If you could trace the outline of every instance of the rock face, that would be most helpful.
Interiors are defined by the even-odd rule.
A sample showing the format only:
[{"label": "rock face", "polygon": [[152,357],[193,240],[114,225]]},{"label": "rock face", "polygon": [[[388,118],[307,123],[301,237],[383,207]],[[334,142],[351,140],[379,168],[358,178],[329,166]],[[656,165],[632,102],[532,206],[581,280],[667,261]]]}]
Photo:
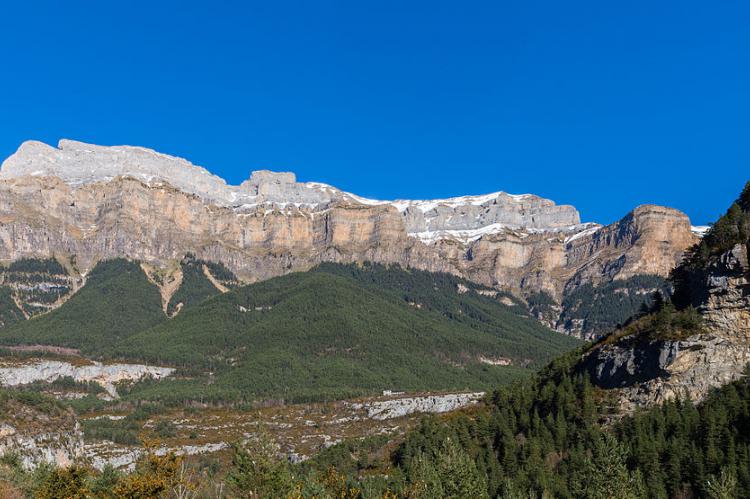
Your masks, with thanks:
[{"label": "rock face", "polygon": [[20,457],[22,466],[26,469],[32,469],[43,463],[64,467],[70,466],[79,460],[83,455],[82,450],[84,446],[83,434],[77,422],[70,427],[61,431],[60,426],[42,433],[18,431],[14,426],[6,424],[0,425],[0,454],[13,453]]},{"label": "rock face", "polygon": [[379,420],[393,419],[416,413],[442,413],[451,411],[477,403],[484,397],[485,392],[477,392],[473,393],[463,393],[414,397],[404,397],[386,400],[350,404],[354,410],[365,410],[368,418]]},{"label": "rock face", "polygon": [[34,141],[29,141],[22,144],[18,151],[3,163],[0,177],[8,179],[31,176],[38,177],[56,177],[73,186],[107,181],[122,176],[132,177],[150,185],[168,184],[186,193],[193,194],[213,204],[229,206],[266,201],[300,203],[330,202],[334,193],[322,188],[309,188],[297,183],[293,173],[254,172],[250,179],[239,186],[230,186],[222,179],[209,173],[206,169],[194,165],[183,159],[161,154],[149,149],[129,146],[105,147],[62,139],[56,148]]},{"label": "rock face", "polygon": [[460,275],[486,285],[525,295],[543,290],[559,301],[567,290],[586,282],[606,282],[640,273],[668,274],[686,247],[696,240],[686,216],[676,210],[655,206],[639,207],[621,221],[608,227],[580,223],[578,212],[572,206],[559,206],[538,196],[497,193],[429,201],[380,201],[365,199],[321,183],[298,183],[292,173],[255,172],[239,186],[231,186],[204,169],[183,160],[142,148],[125,146],[105,147],[64,140],[56,148],[37,142],[26,142],[0,169],[0,260],[11,261],[26,257],[56,257],[71,260],[82,275],[103,258],[124,257],[138,259],[150,265],[165,266],[189,253],[206,260],[222,262],[244,281],[257,281],[327,261],[346,263],[368,260]]},{"label": "rock face", "polygon": [[[106,466],[111,466],[122,471],[131,472],[135,470],[137,461],[146,454],[146,450],[139,446],[127,446],[108,441],[85,444],[80,461],[85,462],[95,469],[102,471]],[[150,451],[155,455],[160,456],[172,453],[178,456],[191,456],[215,453],[230,448],[230,444],[225,442],[218,442],[201,445],[182,445],[173,447],[161,446]]]},{"label": "rock face", "polygon": [[397,201],[390,203],[403,213],[407,232],[427,242],[447,237],[452,237],[463,240],[471,239],[503,228],[574,231],[579,230],[580,220],[578,212],[571,206],[557,206],[551,201],[530,194],[514,195],[501,192],[482,196],[466,196],[439,200],[421,201]]},{"label": "rock face", "polygon": [[621,407],[626,411],[678,398],[687,398],[700,402],[712,389],[743,377],[744,368],[750,363],[750,269],[747,244],[738,244],[730,250],[722,254],[704,270],[702,286],[691,289],[698,300],[697,308],[703,319],[702,333],[685,339],[672,341],[647,341],[637,338],[627,337],[612,344],[606,344],[594,349],[586,355],[581,364],[582,369],[589,372],[594,383],[604,389],[618,388]]},{"label": "rock face", "polygon": [[82,365],[53,360],[40,360],[33,362],[0,364],[0,386],[15,386],[38,382],[49,383],[63,377],[69,377],[78,382],[95,382],[104,388],[110,396],[117,397],[115,384],[124,381],[134,382],[146,378],[158,379],[168,376],[174,372],[173,368],[160,367],[135,364],[104,364],[97,362],[87,362]]},{"label": "rock face", "polygon": [[568,286],[573,286],[577,283],[588,280],[596,282],[613,278],[625,278],[637,275],[666,275],[680,260],[685,250],[698,240],[692,232],[688,217],[678,210],[654,205],[641,205],[616,223],[592,232],[575,235],[568,239],[569,247],[567,253],[569,266],[578,268]]},{"label": "rock face", "polygon": [[44,463],[65,467],[77,462],[83,455],[84,444],[82,431],[72,410],[56,408],[42,410],[8,397],[0,411],[0,454],[14,454],[18,456],[24,468],[30,469]]},{"label": "rock face", "polygon": [[713,389],[740,378],[744,367],[750,362],[750,346],[721,335],[707,334],[680,341],[661,341],[642,343],[626,342],[598,349],[586,358],[584,366],[590,373],[595,384],[606,389],[618,388],[621,409],[629,413],[637,408],[660,404],[668,400],[685,399],[700,401]]},{"label": "rock face", "polygon": [[705,292],[705,297],[700,305],[699,310],[706,320],[706,326],[709,331],[718,336],[726,336],[730,331],[732,339],[750,346],[750,264],[748,260],[748,244],[738,244],[725,253],[707,269]]}]

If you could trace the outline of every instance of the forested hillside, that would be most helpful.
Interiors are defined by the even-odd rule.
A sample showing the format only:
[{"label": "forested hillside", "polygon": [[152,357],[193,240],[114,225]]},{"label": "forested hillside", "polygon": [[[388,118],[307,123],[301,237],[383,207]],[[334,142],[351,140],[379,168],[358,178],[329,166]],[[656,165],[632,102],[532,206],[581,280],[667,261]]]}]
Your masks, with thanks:
[{"label": "forested hillside", "polygon": [[621,419],[613,417],[606,392],[593,388],[585,376],[572,374],[577,355],[573,354],[558,360],[532,380],[497,389],[490,397],[486,406],[452,415],[427,417],[399,446],[387,462],[393,469],[388,480],[367,478],[368,456],[378,455],[380,442],[368,449],[366,445],[343,452],[327,451],[305,466],[320,469],[333,464],[347,472],[357,487],[375,486],[408,495],[408,491],[421,490],[419,497],[576,497],[583,498],[750,497],[750,386],[746,380],[733,383],[715,392],[701,405],[677,401]]},{"label": "forested hillside", "polygon": [[579,330],[582,337],[591,339],[603,336],[621,326],[634,316],[645,313],[653,306],[656,292],[665,297],[671,296],[671,285],[665,278],[654,275],[638,275],[622,280],[617,280],[597,286],[587,283],[565,293],[562,303],[562,313],[558,321],[558,327],[564,330]]},{"label": "forested hillside", "polygon": [[[0,326],[15,326],[0,330],[0,342],[7,344],[46,344],[77,348],[86,354],[101,355],[103,349],[131,335],[168,320],[157,285],[162,283],[150,281],[138,262],[122,259],[100,261],[86,277],[86,284],[59,307],[37,317],[32,316],[28,322],[13,300],[11,284],[15,282],[27,283],[44,282],[44,286],[38,289],[25,285],[21,289],[26,307],[32,311],[36,302],[51,303],[70,290],[64,279],[68,275],[56,260],[19,260],[0,272],[6,286],[0,286]],[[167,310],[169,316],[221,293],[211,280],[228,289],[237,285],[236,277],[222,265],[197,259],[188,254],[180,263],[182,279],[178,288],[171,297]],[[60,281],[59,285],[49,285],[56,280]],[[160,279],[156,273],[153,278]]]},{"label": "forested hillside", "polygon": [[59,302],[70,294],[77,282],[61,264],[56,259],[36,259],[24,258],[0,266],[0,329],[7,326],[53,309]]},{"label": "forested hillside", "polygon": [[169,301],[167,309],[168,315],[172,316],[186,307],[192,306],[220,293],[221,292],[214,283],[210,281],[209,275],[215,280],[218,285],[228,289],[235,288],[238,284],[236,276],[223,265],[195,258],[193,254],[189,254],[179,262],[182,278],[181,284]]},{"label": "forested hillside", "polygon": [[23,313],[14,301],[11,291],[4,287],[0,287],[0,328],[6,327],[25,319]]},{"label": "forested hillside", "polygon": [[76,348],[87,353],[96,354],[115,342],[167,319],[161,309],[161,298],[157,288],[149,282],[137,262],[117,259],[99,263],[88,275],[86,285],[60,307],[46,314],[16,324],[12,327],[0,330],[0,341],[5,344],[17,343],[26,344],[45,344]]},{"label": "forested hillside", "polygon": [[[204,400],[241,400],[261,397],[300,400],[343,397],[386,390],[445,390],[486,388],[522,376],[559,353],[574,347],[578,342],[542,327],[519,305],[505,306],[494,296],[483,296],[471,284],[451,276],[372,265],[356,266],[324,265],[310,272],[296,273],[234,290],[196,306],[173,319],[124,340],[105,352],[112,357],[176,366],[194,379],[161,382],[140,392],[136,396],[181,400],[200,397]],[[206,379],[206,370],[214,374]]]},{"label": "forested hillside", "polygon": [[[526,375],[557,355],[577,345],[577,340],[552,332],[530,317],[522,302],[453,276],[370,264],[345,266],[332,264],[220,293],[206,276],[205,262],[189,257],[182,261],[183,281],[169,304],[182,303],[180,313],[170,319],[162,308],[162,297],[136,261],[116,260],[102,262],[89,274],[87,284],[57,310],[0,330],[2,344],[45,344],[77,348],[96,358],[143,362],[178,367],[180,378],[136,387],[130,398],[144,397],[180,402],[193,399],[236,402],[264,398],[292,400],[339,398],[385,390],[434,390],[485,389]],[[222,267],[213,266],[207,269],[213,279],[234,286],[234,276]]]},{"label": "forested hillside", "polygon": [[[624,498],[709,497],[721,498],[750,497],[750,371],[740,363],[746,342],[745,323],[734,318],[747,312],[747,245],[750,240],[750,182],[737,200],[688,254],[684,262],[673,273],[674,298],[653,302],[651,312],[589,347],[556,360],[531,381],[496,389],[485,408],[446,418],[430,418],[399,447],[392,461],[405,475],[397,487],[422,483],[439,496],[447,490],[469,492],[471,484],[484,483],[488,497],[613,497]],[[597,361],[591,354],[617,345],[623,363],[631,363],[617,387],[637,387],[660,376],[677,390],[678,376],[670,376],[668,358],[652,373],[640,364],[646,356],[659,357],[658,347],[672,341],[671,359],[687,354],[677,374],[705,363],[701,376],[708,377],[712,371],[728,368],[716,358],[733,348],[739,353],[734,381],[713,390],[698,404],[676,395],[659,405],[624,415],[618,389],[604,390],[591,385],[591,366],[581,360],[582,352]],[[464,456],[464,475],[445,479],[439,472],[445,460],[457,453]],[[595,370],[610,372],[614,357],[601,356]],[[685,393],[702,379],[681,379]],[[720,335],[722,346],[711,353],[707,346]],[[703,314],[710,310],[713,331]],[[709,357],[689,357],[694,351]]]}]

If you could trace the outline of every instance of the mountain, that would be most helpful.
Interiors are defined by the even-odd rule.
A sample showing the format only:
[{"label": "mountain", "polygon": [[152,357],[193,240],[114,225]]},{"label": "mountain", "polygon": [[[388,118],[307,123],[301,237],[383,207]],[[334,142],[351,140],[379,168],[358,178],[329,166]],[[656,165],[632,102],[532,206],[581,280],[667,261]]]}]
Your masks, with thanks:
[{"label": "mountain", "polygon": [[158,289],[149,282],[145,274],[137,263],[120,259],[100,262],[88,275],[86,284],[60,307],[46,314],[18,323],[2,330],[2,341],[7,343],[40,344],[77,348],[89,352],[95,352],[107,345],[136,332],[154,325],[164,319]]},{"label": "mountain", "polygon": [[[188,307],[229,289],[222,284],[233,287],[234,275],[219,264],[201,261],[188,256],[169,272],[158,273],[143,264],[123,259],[103,260],[83,277],[76,292],[66,294],[60,306],[29,318],[17,317],[4,329],[0,329],[0,341],[7,343],[52,345],[78,349],[86,353],[98,353],[106,346],[160,323],[184,307]],[[24,260],[13,264],[5,273],[28,280],[35,275],[38,282],[46,283],[50,279],[49,270],[63,272],[62,267],[55,261]],[[13,308],[0,308],[0,317],[12,314]],[[212,268],[218,279],[207,271],[208,266]],[[19,267],[27,272],[18,272]],[[11,307],[15,304],[10,302],[7,306]],[[28,271],[37,270],[36,274]]]},{"label": "mountain", "polygon": [[183,379],[144,386],[130,396],[177,401],[202,399],[220,401],[253,400],[257,398],[320,399],[388,390],[436,390],[485,388],[523,376],[555,356],[578,345],[575,340],[546,329],[528,315],[523,303],[496,291],[449,275],[375,265],[349,266],[326,264],[307,272],[291,274],[229,291],[193,305],[170,319],[163,311],[158,290],[135,261],[116,260],[99,263],[84,287],[57,310],[0,331],[1,344],[38,343],[77,348],[84,353],[105,359],[120,359],[178,366]]},{"label": "mountain", "polygon": [[627,410],[681,398],[701,401],[715,388],[743,377],[744,369],[750,361],[750,265],[747,258],[750,245],[750,183],[748,183],[738,199],[729,209],[707,232],[701,241],[688,251],[683,263],[672,272],[675,289],[673,299],[658,306],[655,312],[639,319],[603,339],[586,353],[579,367],[590,375],[595,385],[617,392],[620,408]]},{"label": "mountain", "polygon": [[650,310],[642,310],[610,335],[556,359],[530,379],[496,389],[483,405],[446,417],[429,417],[388,454],[386,444],[371,443],[366,453],[352,444],[321,454],[306,466],[320,470],[332,465],[344,470],[356,486],[377,486],[367,479],[373,458],[386,453],[380,469],[398,478],[387,485],[390,490],[407,490],[419,486],[425,497],[582,497],[586,498],[717,497],[750,497],[750,365],[750,181],[737,200],[686,254],[683,262],[671,273],[672,296],[655,296]]},{"label": "mountain", "polygon": [[[129,258],[159,269],[170,269],[186,255],[223,264],[243,282],[254,282],[294,271],[307,270],[322,262],[351,263],[369,261],[439,272],[447,272],[499,290],[509,291],[525,299],[544,293],[553,304],[538,315],[556,329],[588,338],[602,334],[599,324],[568,313],[565,298],[581,286],[602,287],[612,282],[644,275],[665,277],[679,261],[684,250],[697,240],[687,217],[676,210],[651,205],[641,206],[611,226],[582,222],[576,209],[528,194],[512,195],[503,192],[426,201],[381,201],[368,199],[316,182],[298,183],[293,173],[253,172],[240,186],[231,186],[202,167],[147,149],[128,146],[103,147],[63,139],[56,148],[37,142],[24,142],[16,153],[4,161],[0,170],[0,260],[13,261],[26,258],[74,261],[73,272],[83,275],[104,259]],[[650,290],[634,290],[633,295],[648,296]]]}]

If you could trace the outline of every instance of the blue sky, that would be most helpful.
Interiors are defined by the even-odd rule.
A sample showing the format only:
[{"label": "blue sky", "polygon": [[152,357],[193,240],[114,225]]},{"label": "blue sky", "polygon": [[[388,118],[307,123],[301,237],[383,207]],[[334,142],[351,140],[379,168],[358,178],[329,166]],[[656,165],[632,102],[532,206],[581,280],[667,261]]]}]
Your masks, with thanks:
[{"label": "blue sky", "polygon": [[5,2],[0,19],[0,156],[9,156],[23,140],[35,139],[54,144],[62,137],[97,143],[142,145],[187,158],[236,184],[258,168],[295,171],[300,179],[322,181],[359,194],[377,198],[428,198],[503,190],[513,193],[531,192],[578,207],[585,221],[612,222],[640,203],[659,203],[683,209],[697,225],[708,222],[723,212],[750,175],[750,3],[738,1],[709,2],[681,1],[583,2],[569,1],[417,2],[379,0],[371,2],[136,2]]}]

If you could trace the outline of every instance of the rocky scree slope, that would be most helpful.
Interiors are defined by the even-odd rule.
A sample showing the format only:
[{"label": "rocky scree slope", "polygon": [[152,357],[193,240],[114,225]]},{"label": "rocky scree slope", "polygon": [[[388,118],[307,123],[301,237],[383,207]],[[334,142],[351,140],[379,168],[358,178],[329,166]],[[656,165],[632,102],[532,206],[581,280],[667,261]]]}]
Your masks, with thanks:
[{"label": "rocky scree slope", "polygon": [[8,456],[17,456],[22,467],[31,468],[45,462],[68,467],[83,456],[83,434],[73,411],[57,401],[41,394],[30,392],[21,392],[0,388],[0,454]]},{"label": "rocky scree slope", "polygon": [[[298,183],[293,173],[255,172],[241,185],[232,187],[200,166],[147,149],[127,146],[102,147],[63,139],[56,148],[37,142],[26,142],[1,165],[0,176],[0,259],[11,261],[23,258],[73,257],[83,274],[102,259],[125,257],[163,268],[191,253],[204,260],[221,262],[244,281],[254,282],[329,261],[343,263],[371,261],[455,274],[485,285],[513,291],[521,297],[545,291],[559,307],[565,295],[585,283],[596,285],[643,274],[666,276],[679,260],[684,250],[696,241],[687,217],[677,210],[649,205],[637,208],[620,221],[607,227],[581,222],[577,210],[529,194],[511,195],[503,192],[430,201],[381,201],[366,199],[317,182]],[[550,317],[548,324],[564,332],[581,333],[581,323]]]},{"label": "rocky scree slope", "polygon": [[696,401],[702,400],[712,389],[740,378],[750,360],[750,265],[747,258],[750,245],[750,182],[727,212],[688,253],[685,260],[672,274],[675,290],[672,302],[662,305],[659,310],[614,333],[596,345],[585,356],[579,368],[588,372],[599,387],[618,389],[621,407],[629,411],[636,407],[658,404],[666,400],[686,397]]}]

